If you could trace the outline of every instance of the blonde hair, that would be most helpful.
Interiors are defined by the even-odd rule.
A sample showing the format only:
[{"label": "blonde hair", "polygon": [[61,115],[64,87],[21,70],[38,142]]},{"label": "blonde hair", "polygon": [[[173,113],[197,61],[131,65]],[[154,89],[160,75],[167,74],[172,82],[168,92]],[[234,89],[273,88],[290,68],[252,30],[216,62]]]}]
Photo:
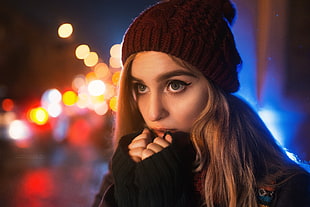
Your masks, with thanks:
[{"label": "blonde hair", "polygon": [[[258,207],[255,192],[258,186],[267,185],[272,185],[276,179],[285,174],[289,173],[289,168],[293,169],[298,167],[293,164],[282,150],[276,143],[274,139],[264,124],[255,112],[244,102],[240,98],[225,92],[209,81],[208,92],[208,101],[204,109],[193,125],[191,133],[191,138],[197,152],[195,170],[205,172],[204,177],[204,200],[207,207],[214,207],[215,205],[231,207]],[[131,67],[136,54],[129,57],[125,62],[121,77],[116,125],[115,138],[117,142],[124,135],[140,130],[145,127],[145,123],[140,113],[135,101],[131,85]],[[179,59],[171,56],[176,62],[192,71],[198,71],[194,67]]]},{"label": "blonde hair", "polygon": [[299,169],[287,156],[285,152],[279,146],[265,125],[259,117],[251,108],[251,107],[239,98],[231,94],[226,93],[212,84],[208,91],[208,102],[204,110],[193,125],[191,136],[197,152],[196,162],[198,171],[204,170],[206,172],[205,176],[204,191],[206,206],[212,207],[216,204],[220,206],[237,207],[254,207],[258,206],[255,192],[258,187],[269,186],[276,187],[275,181],[286,175],[291,175]]},{"label": "blonde hair", "polygon": [[125,135],[142,129],[145,125],[144,121],[140,113],[133,95],[131,84],[131,69],[132,63],[136,55],[134,54],[127,58],[122,71],[120,79],[120,85],[118,97],[117,113],[116,118],[116,125],[114,137],[116,144],[120,138]]}]

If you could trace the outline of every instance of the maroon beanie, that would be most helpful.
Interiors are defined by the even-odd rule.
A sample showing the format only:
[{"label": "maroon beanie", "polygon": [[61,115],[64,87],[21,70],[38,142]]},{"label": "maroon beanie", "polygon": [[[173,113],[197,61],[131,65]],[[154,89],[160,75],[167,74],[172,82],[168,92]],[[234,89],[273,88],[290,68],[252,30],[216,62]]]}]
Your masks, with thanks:
[{"label": "maroon beanie", "polygon": [[159,3],[146,10],[137,17],[127,30],[122,45],[122,59],[123,64],[129,56],[135,53],[145,51],[154,51],[163,52],[174,56],[184,60],[194,66],[204,74],[206,78],[212,81],[226,92],[235,92],[239,89],[238,72],[238,67],[241,63],[241,59],[235,45],[234,38],[230,29],[232,23],[235,16],[235,9],[229,0],[172,0]]}]

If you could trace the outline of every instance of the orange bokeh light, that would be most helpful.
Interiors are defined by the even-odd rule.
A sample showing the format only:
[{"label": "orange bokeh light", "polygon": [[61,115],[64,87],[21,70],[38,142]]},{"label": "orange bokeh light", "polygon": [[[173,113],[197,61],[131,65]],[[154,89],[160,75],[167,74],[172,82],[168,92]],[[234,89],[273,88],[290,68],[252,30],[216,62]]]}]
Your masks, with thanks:
[{"label": "orange bokeh light", "polygon": [[108,66],[106,66],[108,65],[104,63],[100,63],[96,65],[94,69],[94,71],[97,77],[104,80],[108,78],[110,75],[110,71]]},{"label": "orange bokeh light", "polygon": [[115,96],[111,98],[109,104],[109,105],[111,109],[111,110],[116,112],[117,110],[117,102],[118,100],[116,96]]},{"label": "orange bokeh light", "polygon": [[87,82],[88,83],[94,80],[97,80],[99,78],[97,77],[95,72],[90,72],[88,73],[87,73],[85,78]]},{"label": "orange bokeh light", "polygon": [[114,85],[118,85],[119,83],[120,75],[120,71],[118,71],[114,73],[112,77],[112,81]]},{"label": "orange bokeh light", "polygon": [[69,23],[65,23],[61,25],[60,25],[58,29],[58,33],[59,37],[63,38],[67,38],[71,36],[73,32],[73,26]]}]

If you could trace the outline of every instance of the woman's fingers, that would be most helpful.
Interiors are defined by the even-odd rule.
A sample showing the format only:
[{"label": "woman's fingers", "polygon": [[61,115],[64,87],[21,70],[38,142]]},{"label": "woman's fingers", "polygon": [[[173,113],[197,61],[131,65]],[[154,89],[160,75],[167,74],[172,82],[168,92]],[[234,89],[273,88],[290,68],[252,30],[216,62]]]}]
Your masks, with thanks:
[{"label": "woman's fingers", "polygon": [[146,149],[153,151],[155,153],[156,153],[160,152],[163,148],[163,147],[155,143],[151,143],[147,145]]},{"label": "woman's fingers", "polygon": [[144,129],[142,133],[133,139],[131,143],[128,146],[129,149],[132,149],[138,147],[144,147],[144,149],[147,145],[147,144],[151,142],[151,138],[150,131],[148,129]]},{"label": "woman's fingers", "polygon": [[128,145],[129,153],[130,157],[136,162],[137,162],[141,161],[142,157],[142,152],[147,146],[151,141],[151,135],[149,130],[148,129],[144,129],[141,134],[140,134],[132,140],[132,142]]},{"label": "woman's fingers", "polygon": [[170,133],[167,133],[165,137],[163,138],[168,142],[169,142],[170,145],[172,142],[172,137]]},{"label": "woman's fingers", "polygon": [[142,139],[141,138],[137,139],[132,140],[132,142],[128,145],[128,149],[130,150],[136,148],[146,148],[146,146],[151,142],[146,138]]},{"label": "woman's fingers", "polygon": [[144,129],[142,133],[133,139],[131,143],[128,145],[129,153],[130,157],[136,162],[138,162],[151,156],[154,154],[159,152],[170,145],[172,141],[172,138],[170,134],[167,134],[164,138],[158,137],[156,137],[152,142],[151,137],[151,133],[148,129]]},{"label": "woman's fingers", "polygon": [[157,153],[161,151],[165,148],[169,146],[171,144],[166,140],[162,138],[158,137],[154,139],[153,142],[148,144],[146,148],[142,151],[142,155],[141,159],[143,160],[151,156],[156,153]]},{"label": "woman's fingers", "polygon": [[150,137],[151,135],[151,133],[149,129],[145,128],[140,135],[139,135],[135,138],[141,138]]},{"label": "woman's fingers", "polygon": [[159,152],[170,145],[170,143],[166,140],[162,138],[158,137],[156,137],[153,141],[153,142],[148,144],[146,147],[146,149],[150,150],[155,153],[158,153]]},{"label": "woman's fingers", "polygon": [[143,160],[153,155],[154,154],[156,153],[149,149],[144,149],[142,153],[141,161],[142,160]]},{"label": "woman's fingers", "polygon": [[145,148],[136,148],[129,150],[129,156],[136,162],[138,162],[142,160],[142,153]]},{"label": "woman's fingers", "polygon": [[[163,148],[164,148],[170,145],[170,142],[168,140],[158,137],[154,139],[153,142],[154,143],[162,147]],[[166,138],[168,136],[167,134]]]}]

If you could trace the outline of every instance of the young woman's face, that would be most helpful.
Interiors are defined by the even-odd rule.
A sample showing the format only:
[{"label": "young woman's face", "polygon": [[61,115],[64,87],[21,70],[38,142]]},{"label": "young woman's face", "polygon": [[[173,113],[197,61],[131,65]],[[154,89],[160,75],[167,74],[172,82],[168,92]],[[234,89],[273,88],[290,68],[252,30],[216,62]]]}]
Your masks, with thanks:
[{"label": "young woman's face", "polygon": [[159,136],[163,136],[164,132],[168,130],[172,132],[178,131],[189,132],[195,120],[205,107],[207,100],[207,87],[208,83],[206,79],[201,73],[192,71],[176,63],[171,57],[164,53],[151,51],[149,52],[143,52],[138,54],[133,61],[131,74],[132,78],[132,83],[137,104],[141,114],[148,127],[154,131]]}]

